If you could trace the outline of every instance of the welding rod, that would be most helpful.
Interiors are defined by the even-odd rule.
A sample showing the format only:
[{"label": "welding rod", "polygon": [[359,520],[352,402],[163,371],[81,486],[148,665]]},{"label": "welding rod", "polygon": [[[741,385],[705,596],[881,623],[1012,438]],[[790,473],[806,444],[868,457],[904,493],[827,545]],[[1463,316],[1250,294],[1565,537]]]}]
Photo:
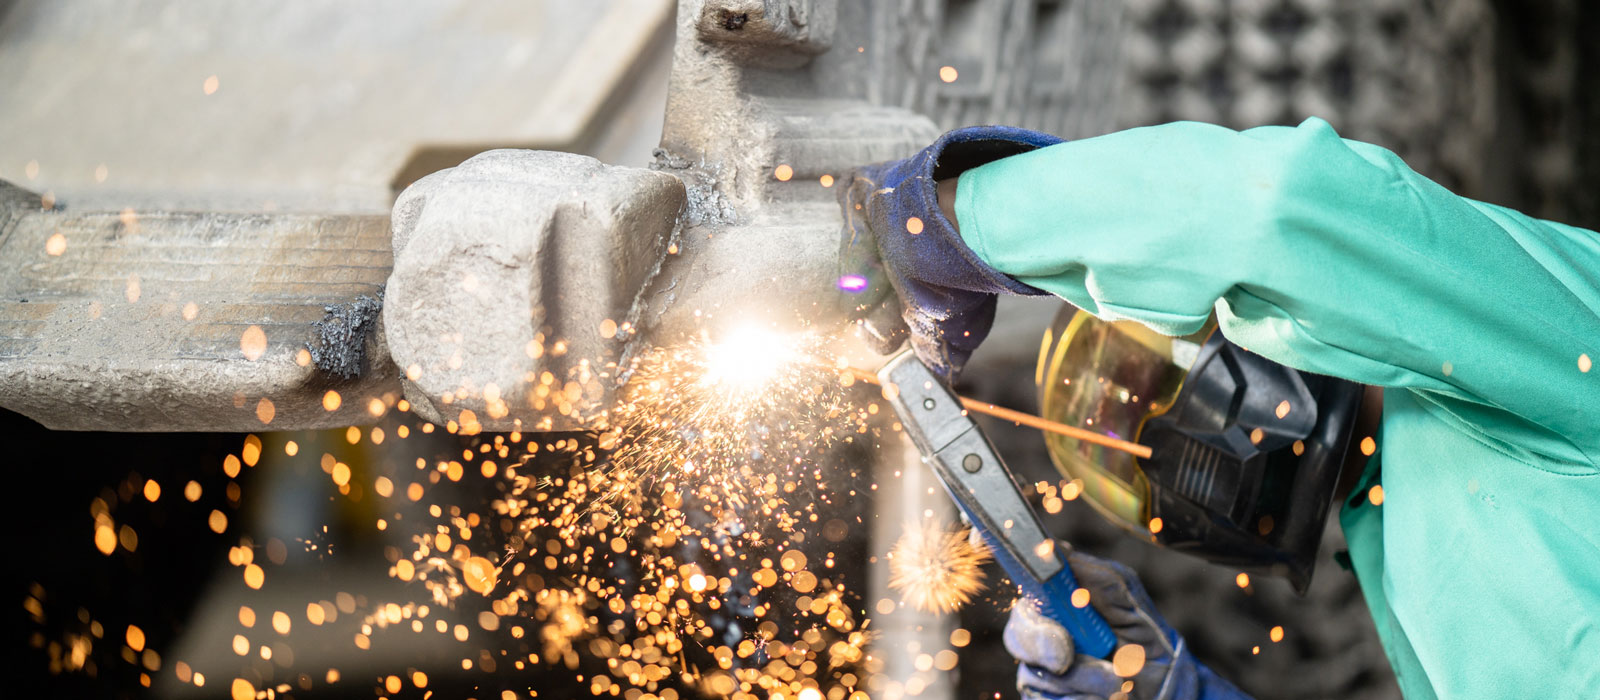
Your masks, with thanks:
[{"label": "welding rod", "polygon": [[[1041,417],[983,402],[963,396],[958,396],[964,408],[970,411],[981,413],[1012,422],[1128,453],[1148,460],[1152,454],[1151,447],[1114,438],[1084,429],[1049,420]],[[876,385],[880,383],[878,377],[873,373],[853,367],[847,367],[845,371],[856,380]]]}]

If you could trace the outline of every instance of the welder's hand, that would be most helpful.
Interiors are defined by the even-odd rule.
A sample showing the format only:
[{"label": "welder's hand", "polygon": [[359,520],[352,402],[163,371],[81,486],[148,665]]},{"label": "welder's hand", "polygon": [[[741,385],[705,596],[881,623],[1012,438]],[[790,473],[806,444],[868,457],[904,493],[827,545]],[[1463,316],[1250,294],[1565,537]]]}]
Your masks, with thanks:
[{"label": "welder's hand", "polygon": [[967,247],[950,221],[940,211],[935,182],[956,177],[966,170],[1011,155],[1058,143],[1062,140],[1043,133],[1008,127],[970,127],[951,131],[912,158],[862,167],[848,175],[838,194],[845,221],[842,233],[840,288],[848,308],[880,353],[893,352],[909,334],[912,346],[922,360],[944,380],[953,379],[988,332],[993,320],[997,293],[1037,295],[1046,293],[991,268]]},{"label": "welder's hand", "polygon": [[1243,700],[1249,697],[1193,658],[1184,641],[1156,610],[1135,573],[1120,563],[1072,551],[1067,559],[1081,587],[1089,591],[1089,604],[1105,618],[1117,636],[1117,649],[1109,660],[1076,654],[1070,637],[1060,625],[1041,614],[1029,599],[1018,600],[1004,631],[1006,649],[1019,660],[1018,689],[1025,700],[1137,698],[1168,700]]}]

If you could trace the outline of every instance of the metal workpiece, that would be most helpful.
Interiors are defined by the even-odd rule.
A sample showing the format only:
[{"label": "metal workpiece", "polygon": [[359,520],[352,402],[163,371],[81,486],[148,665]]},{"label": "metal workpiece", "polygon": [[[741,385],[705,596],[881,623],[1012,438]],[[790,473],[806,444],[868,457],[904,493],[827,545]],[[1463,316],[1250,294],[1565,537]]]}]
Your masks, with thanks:
[{"label": "metal workpiece", "polygon": [[386,336],[396,365],[402,369],[405,394],[418,415],[434,422],[456,421],[470,430],[568,430],[582,428],[609,404],[623,350],[634,335],[636,301],[665,258],[686,199],[683,185],[676,177],[651,170],[610,166],[585,156],[545,151],[501,150],[479,154],[456,167],[430,175],[408,188],[398,200],[392,225],[396,255],[383,313]]},{"label": "metal workpiece", "polygon": [[394,207],[395,265],[384,310],[385,331],[409,399],[421,417],[491,430],[561,430],[597,426],[635,358],[647,346],[671,345],[743,325],[834,333],[848,325],[836,290],[840,215],[832,187],[852,166],[909,155],[938,136],[930,120],[903,109],[874,105],[849,93],[850,84],[816,72],[814,57],[830,50],[841,27],[833,0],[775,2],[682,0],[661,146],[651,170],[613,167],[582,156],[540,151],[494,151],[424,178],[403,193]]},{"label": "metal workpiece", "polygon": [[836,291],[838,238],[837,205],[830,203],[776,204],[740,225],[711,228],[685,228],[677,251],[666,260],[649,293],[642,300],[638,323],[651,344],[671,345],[701,334],[713,337],[735,327],[816,328],[829,333],[844,327]]},{"label": "metal workpiece", "polygon": [[[246,210],[275,198],[300,214],[240,214],[141,209],[142,237],[131,237],[84,223],[117,219],[128,191],[79,187],[110,213],[34,212],[29,236],[72,220],[62,264],[84,252],[83,240],[114,241],[116,253],[96,259],[97,288],[87,293],[80,277],[28,278],[26,261],[8,273],[8,335],[0,403],[55,425],[122,430],[225,430],[306,428],[369,421],[351,396],[402,391],[423,418],[492,430],[577,428],[610,406],[628,361],[643,349],[751,324],[829,333],[847,327],[835,290],[839,221],[834,189],[852,167],[911,155],[953,125],[1003,121],[1077,134],[1109,125],[1109,92],[1079,75],[1098,75],[1099,58],[1052,53],[1013,72],[998,48],[1017,37],[1098,53],[1113,18],[1089,3],[1033,12],[961,9],[936,1],[865,3],[834,0],[679,0],[663,130],[651,170],[621,168],[550,151],[493,151],[418,180],[394,203],[392,231],[383,217],[309,214],[324,201],[372,203],[374,182],[409,182],[430,156],[496,140],[484,134],[446,141],[448,148],[356,158],[322,179],[274,164],[272,198],[263,185],[221,201]],[[612,3],[593,23],[628,25],[623,37],[577,41],[574,56],[606,70],[577,72],[552,88],[552,106],[529,115],[505,142],[568,147],[605,112],[603,83],[618,85],[670,13],[644,0]],[[205,179],[194,194],[149,168],[112,162],[110,182],[158,203],[205,201],[223,188]],[[193,298],[201,313],[185,325],[124,315],[180,288],[178,310]],[[50,313],[57,330],[44,330],[36,300],[74,298],[101,311],[91,336],[63,306]],[[324,162],[347,146],[283,146],[267,162],[299,166]],[[263,328],[268,346],[263,355],[240,366],[239,336],[252,325]],[[198,249],[150,248],[167,228],[208,236]],[[43,242],[12,232],[4,244],[8,261],[35,259]],[[478,124],[472,102],[417,117],[419,121]],[[290,103],[311,122],[344,117],[321,103]],[[133,276],[142,280],[142,304],[123,310],[117,301]],[[208,302],[241,310],[211,331]],[[182,151],[211,169],[232,150]],[[346,398],[338,410],[325,411],[320,397],[332,388]],[[223,106],[238,85],[225,77],[211,101]],[[408,127],[394,133],[405,143],[435,143]],[[352,173],[359,173],[360,197],[339,195]],[[261,398],[273,401],[270,424],[255,417]],[[962,71],[957,83],[940,79],[946,63]],[[197,126],[162,134],[175,143]],[[297,126],[288,139],[323,130]],[[162,345],[187,337],[182,352]],[[297,364],[302,348],[316,361]],[[90,393],[118,397],[101,404]]]},{"label": "metal workpiece", "polygon": [[[0,406],[20,412],[48,427],[61,430],[204,431],[332,427],[370,422],[369,399],[399,396],[395,373],[372,314],[361,315],[362,299],[377,300],[389,270],[388,219],[383,216],[112,211],[75,211],[57,206],[36,194],[0,181],[0,313]],[[339,395],[338,403],[323,401],[329,390]]]},{"label": "metal workpiece", "polygon": [[665,123],[656,167],[682,177],[688,185],[690,199],[678,256],[667,261],[648,298],[640,329],[654,342],[669,343],[696,333],[716,334],[726,326],[755,324],[836,331],[846,323],[836,296],[838,238],[841,221],[832,185],[858,165],[907,156],[938,136],[932,121],[909,110],[866,101],[849,74],[869,68],[861,58],[848,65],[819,58],[840,51],[854,52],[874,30],[871,25],[841,21],[844,11],[835,0],[682,0]]},{"label": "metal workpiece", "polygon": [[[705,0],[693,15],[684,12],[690,7],[680,3],[680,18],[693,23],[700,39],[730,45],[742,62],[763,67],[793,67],[802,65],[812,57],[825,52],[831,47],[837,16],[837,0]],[[749,47],[749,51],[741,51],[738,47]]]},{"label": "metal workpiece", "polygon": [[[401,390],[424,418],[488,430],[577,428],[609,407],[628,359],[643,348],[750,324],[832,332],[846,325],[834,292],[839,218],[832,185],[857,165],[907,156],[937,137],[940,128],[917,111],[934,111],[937,98],[998,105],[1016,98],[999,72],[975,70],[957,86],[938,83],[937,66],[956,45],[939,42],[942,5],[923,1],[902,7],[831,0],[679,0],[663,132],[651,173],[555,152],[493,151],[419,180],[399,197],[392,212],[392,276],[382,217],[141,211],[142,235],[132,237],[110,225],[121,213],[34,212],[5,242],[7,256],[34,257],[59,221],[73,222],[55,267],[86,264],[84,242],[98,240],[118,247],[94,260],[98,284],[90,293],[78,273],[59,278],[30,277],[25,263],[7,276],[9,337],[0,403],[59,427],[144,430],[302,428],[363,422],[352,396]],[[605,17],[646,28],[665,16],[652,6],[619,2]],[[255,360],[243,360],[239,337],[252,326],[262,327],[268,346]],[[157,294],[177,294],[178,316],[137,317]],[[208,237],[199,248],[150,248],[168,231]],[[37,299],[78,299],[79,312],[59,305],[46,315]],[[141,281],[142,306],[118,300],[134,278]],[[321,397],[330,389],[345,397],[338,410],[325,411]],[[194,321],[180,320],[188,296],[200,310]],[[98,301],[94,326],[73,326]],[[230,304],[225,321],[206,305]],[[592,98],[580,113],[599,113]],[[163,346],[184,338],[182,351]]]},{"label": "metal workpiece", "polygon": [[863,48],[893,34],[891,18],[860,17],[861,8],[834,0],[679,0],[678,32],[661,145],[663,167],[711,172],[716,191],[731,204],[733,217],[722,223],[734,223],[774,201],[833,201],[832,191],[818,183],[824,173],[837,177],[857,165],[908,156],[937,137],[939,130],[928,118],[902,107],[868,99],[865,84],[873,67]]}]

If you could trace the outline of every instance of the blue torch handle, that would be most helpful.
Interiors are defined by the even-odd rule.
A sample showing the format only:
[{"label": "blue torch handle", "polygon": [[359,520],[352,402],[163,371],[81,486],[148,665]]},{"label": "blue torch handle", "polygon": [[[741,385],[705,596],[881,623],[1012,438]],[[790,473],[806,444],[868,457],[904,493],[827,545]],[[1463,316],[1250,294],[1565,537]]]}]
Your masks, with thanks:
[{"label": "blue torch handle", "polygon": [[[1025,596],[1032,599],[1042,613],[1062,626],[1073,640],[1076,652],[1098,658],[1108,658],[1117,646],[1115,634],[1102,616],[1090,606],[1074,607],[1071,602],[1071,594],[1080,587],[1070,567],[1066,563],[1065,552],[1057,545],[1054,554],[1063,565],[1055,575],[1044,581],[1037,580],[982,523],[981,519],[968,512],[969,519],[980,533],[994,557],[1012,580],[1018,584]],[[956,499],[963,511],[968,510],[960,499]]]},{"label": "blue torch handle", "polygon": [[1070,596],[1079,587],[1061,546],[1044,528],[997,451],[954,394],[909,350],[887,362],[877,376],[910,438],[945,489],[989,547],[994,557],[1028,597],[1033,598],[1043,613],[1063,626],[1074,641],[1077,653],[1106,659],[1116,647],[1116,637],[1107,622],[1092,607],[1073,607]]}]

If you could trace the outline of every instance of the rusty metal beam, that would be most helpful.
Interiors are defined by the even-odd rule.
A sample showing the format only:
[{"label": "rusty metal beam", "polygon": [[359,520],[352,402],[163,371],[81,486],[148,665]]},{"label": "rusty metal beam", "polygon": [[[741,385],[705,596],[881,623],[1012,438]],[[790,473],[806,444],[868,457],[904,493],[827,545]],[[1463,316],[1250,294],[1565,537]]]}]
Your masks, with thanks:
[{"label": "rusty metal beam", "polygon": [[[0,303],[0,405],[61,430],[214,431],[331,427],[368,422],[367,400],[398,392],[396,374],[380,335],[359,331],[340,343],[338,329],[359,321],[375,324],[375,313],[352,316],[347,309],[363,298],[377,299],[391,267],[388,216],[281,215],[135,211],[67,212],[43,206],[40,195],[0,183]],[[339,407],[327,411],[323,399],[329,390],[340,394]],[[340,366],[360,369],[354,377],[341,376]],[[335,343],[322,343],[319,323]]]}]

